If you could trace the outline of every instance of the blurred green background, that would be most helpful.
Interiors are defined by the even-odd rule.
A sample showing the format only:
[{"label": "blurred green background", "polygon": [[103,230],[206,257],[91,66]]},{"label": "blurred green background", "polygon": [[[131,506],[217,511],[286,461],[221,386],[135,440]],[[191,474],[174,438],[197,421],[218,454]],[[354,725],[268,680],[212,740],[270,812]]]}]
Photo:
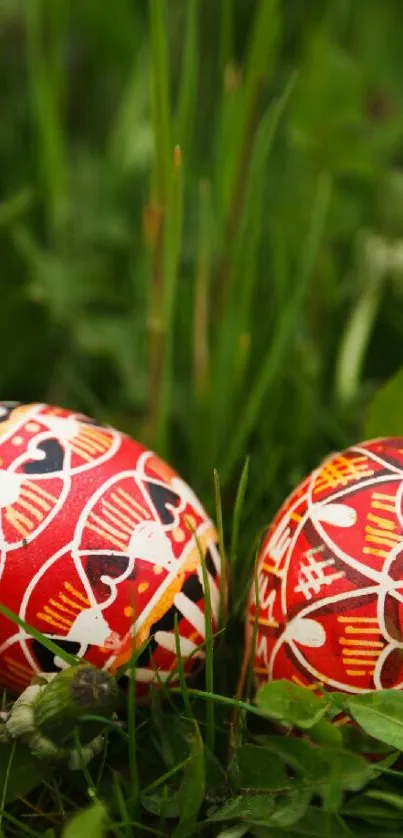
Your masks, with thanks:
[{"label": "blurred green background", "polygon": [[132,0],[0,0],[0,183],[1,349],[0,398],[47,401],[82,410],[129,432],[170,460],[212,508],[214,496],[213,467],[219,470],[225,511],[231,508],[245,456],[251,456],[244,530],[246,546],[300,477],[330,451],[359,439],[371,394],[403,364],[403,9],[401,0]]}]

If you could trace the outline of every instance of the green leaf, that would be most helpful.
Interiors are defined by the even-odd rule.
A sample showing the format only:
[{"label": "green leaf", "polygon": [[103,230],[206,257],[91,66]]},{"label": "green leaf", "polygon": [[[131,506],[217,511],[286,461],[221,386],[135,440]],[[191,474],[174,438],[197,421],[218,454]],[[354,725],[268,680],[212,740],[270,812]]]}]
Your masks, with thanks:
[{"label": "green leaf", "polygon": [[274,790],[283,788],[288,785],[288,778],[283,760],[267,748],[251,744],[246,744],[238,747],[228,768],[228,776],[233,785],[239,789],[269,789]]},{"label": "green leaf", "polygon": [[317,789],[323,799],[324,807],[327,811],[336,812],[341,806],[345,791],[359,791],[373,779],[374,773],[373,768],[362,756],[337,749],[321,749],[321,756],[326,764],[324,776],[325,783]]},{"label": "green leaf", "polygon": [[269,718],[291,727],[298,727],[307,730],[317,724],[325,715],[329,707],[329,703],[326,698],[317,696],[307,689],[294,684],[286,680],[280,680],[267,683],[261,687],[256,696],[256,704]]},{"label": "green leaf", "polygon": [[375,790],[372,792],[368,792],[353,798],[345,803],[342,810],[343,814],[368,821],[372,821],[375,819],[394,820],[397,818],[403,818],[403,798],[397,795],[385,792]]},{"label": "green leaf", "polygon": [[197,724],[195,722],[194,731],[190,746],[190,756],[184,771],[182,782],[177,797],[178,802],[180,809],[180,818],[178,827],[173,834],[173,838],[183,838],[187,835],[193,835],[196,822],[204,798],[205,788],[205,774],[203,741]]},{"label": "green leaf", "polygon": [[261,792],[260,794],[254,793],[244,794],[229,801],[209,818],[210,822],[239,819],[251,824],[257,824],[276,827],[283,829],[299,821],[304,815],[309,805],[311,793],[308,789],[297,788],[286,791],[279,795],[270,796]]},{"label": "green leaf", "polygon": [[289,838],[297,838],[297,836],[306,836],[306,838],[353,838],[351,831],[345,824],[342,818],[323,811],[315,807],[310,807],[304,816],[288,830],[272,829],[268,829],[264,827],[254,827],[251,831],[256,838]]},{"label": "green leaf", "polygon": [[[306,742],[295,738],[273,737],[265,737],[265,746],[262,750],[281,759],[300,776],[292,781],[294,787],[298,785],[301,790],[309,790],[320,795],[324,801],[326,808],[331,811],[336,811],[341,804],[345,791],[360,791],[374,776],[375,768],[361,756],[337,747],[317,748]],[[286,784],[290,786],[289,778]]]},{"label": "green leaf", "polygon": [[306,812],[311,801],[312,793],[311,789],[295,788],[281,795],[276,801],[276,807],[268,822],[283,829],[296,823]]},{"label": "green leaf", "polygon": [[30,792],[50,776],[51,772],[49,765],[32,756],[28,748],[19,742],[16,744],[11,743],[4,744],[0,744],[0,801],[4,799],[4,803],[8,803]]},{"label": "green leaf", "polygon": [[358,724],[371,736],[399,750],[403,750],[403,693],[397,690],[384,690],[377,692],[372,692],[351,697],[348,701],[349,712]]},{"label": "green leaf", "polygon": [[371,755],[376,754],[390,754],[390,746],[385,744],[370,736],[359,728],[349,724],[347,724],[340,727],[339,729],[342,735],[343,747],[348,750],[363,754]]},{"label": "green leaf", "polygon": [[166,784],[153,793],[141,794],[140,799],[142,805],[146,811],[155,816],[163,819],[168,818],[179,818],[181,810],[178,801],[178,792]]},{"label": "green leaf", "polygon": [[343,744],[342,732],[340,728],[325,719],[322,719],[309,729],[309,733],[310,739],[317,744],[329,747],[340,748]]},{"label": "green leaf", "polygon": [[266,749],[272,756],[276,755],[287,765],[301,776],[305,776],[313,780],[323,778],[324,770],[324,763],[321,754],[321,750],[314,747],[308,742],[292,737],[287,738],[278,736],[265,737],[258,737]]},{"label": "green leaf", "polygon": [[367,797],[378,801],[383,802],[393,807],[403,814],[403,797],[396,793],[383,791],[381,790],[375,789],[367,792]]},{"label": "green leaf", "polygon": [[241,824],[236,824],[233,826],[225,829],[218,834],[216,838],[242,838],[249,831],[247,825]]},{"label": "green leaf", "polygon": [[100,801],[96,801],[84,810],[77,812],[63,830],[62,838],[90,838],[104,838],[106,831],[107,811],[105,805]]},{"label": "green leaf", "polygon": [[275,801],[274,797],[267,794],[259,794],[255,793],[240,795],[230,800],[208,818],[208,822],[217,822],[242,819],[248,822],[258,821],[266,821],[275,808]]},{"label": "green leaf", "polygon": [[371,439],[386,436],[403,436],[403,367],[380,388],[379,388],[368,408],[366,421],[364,427],[364,438]]}]

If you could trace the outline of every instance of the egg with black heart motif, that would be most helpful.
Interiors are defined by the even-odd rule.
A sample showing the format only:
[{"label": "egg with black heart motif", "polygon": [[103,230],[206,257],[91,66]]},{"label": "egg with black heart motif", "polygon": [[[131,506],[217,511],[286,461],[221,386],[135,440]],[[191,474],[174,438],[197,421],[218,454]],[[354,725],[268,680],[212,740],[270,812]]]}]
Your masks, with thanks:
[{"label": "egg with black heart motif", "polygon": [[[202,664],[205,635],[205,601],[201,552],[207,566],[213,631],[217,628],[220,603],[221,567],[216,529],[194,492],[167,463],[128,436],[83,415],[59,407],[38,403],[0,402],[0,602],[28,626],[33,627],[64,651],[112,672],[122,671],[132,658],[134,649],[142,649],[135,668],[138,694],[146,693],[151,682],[170,680],[177,664],[175,623],[186,674]],[[0,612],[0,683],[16,695],[22,691],[36,673],[56,671],[66,666],[66,661],[6,615]]]}]

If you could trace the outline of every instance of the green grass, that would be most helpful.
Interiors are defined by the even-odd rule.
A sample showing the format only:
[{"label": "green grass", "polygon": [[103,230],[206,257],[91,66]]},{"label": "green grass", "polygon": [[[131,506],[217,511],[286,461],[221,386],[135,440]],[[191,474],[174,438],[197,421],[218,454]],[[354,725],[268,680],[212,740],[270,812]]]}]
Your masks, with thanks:
[{"label": "green grass", "polygon": [[[20,752],[0,765],[0,792],[7,774],[1,830],[4,836],[39,835],[54,838],[74,811],[94,806],[64,837],[77,838],[107,822],[110,835],[240,836],[346,836],[399,835],[402,827],[401,775],[377,771],[365,787],[367,764],[359,754],[365,733],[354,743],[353,779],[340,758],[336,774],[327,766],[324,742],[317,766],[322,791],[310,798],[307,785],[316,783],[314,752],[280,755],[258,707],[234,699],[243,657],[242,615],[246,590],[252,579],[258,537],[285,496],[324,455],[366,435],[366,430],[398,433],[403,336],[402,272],[398,256],[403,232],[401,0],[289,0],[120,0],[111,7],[96,0],[0,0],[0,63],[3,85],[0,132],[1,398],[48,401],[94,414],[136,437],[168,459],[196,491],[216,519],[231,578],[229,618],[213,652],[207,642],[206,680],[154,698],[151,709],[134,708],[134,691],[128,693],[127,727],[118,734],[110,727],[108,753],[89,767],[90,776],[46,769]],[[273,776],[252,774],[259,754],[239,750],[256,744],[261,735],[272,755]],[[268,792],[267,825],[251,823],[261,804],[258,780]],[[306,743],[332,736],[326,715]],[[393,374],[396,378],[368,414],[372,396]],[[27,773],[44,779],[34,790]],[[257,792],[245,801],[245,783]]]}]

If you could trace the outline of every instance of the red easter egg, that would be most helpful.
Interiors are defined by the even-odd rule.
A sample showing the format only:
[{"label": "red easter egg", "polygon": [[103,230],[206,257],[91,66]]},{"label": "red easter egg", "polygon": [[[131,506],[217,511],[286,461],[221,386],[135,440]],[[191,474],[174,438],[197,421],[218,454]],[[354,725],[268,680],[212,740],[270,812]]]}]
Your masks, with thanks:
[{"label": "red easter egg", "polygon": [[357,693],[386,688],[402,689],[403,685],[403,437],[378,439],[361,443],[329,457],[292,493],[276,516],[263,543],[258,562],[259,607],[257,616],[255,586],[251,589],[248,605],[247,638],[249,645],[257,619],[254,671],[258,684],[271,679],[287,679],[301,685],[323,685],[326,689]]},{"label": "red easter egg", "polygon": [[[213,631],[217,628],[221,569],[215,528],[192,490],[165,462],[124,434],[80,414],[49,405],[0,402],[0,602],[63,649],[113,673],[129,662],[135,648],[150,640],[137,662],[136,676],[139,695],[146,692],[151,681],[168,680],[176,666],[175,623],[177,619],[181,650],[186,672],[190,674],[203,658],[203,651],[196,651],[205,639],[205,607],[200,549],[204,552],[209,578]],[[66,664],[11,620],[0,614],[0,683],[14,693],[21,693],[35,673],[56,671]]]}]

